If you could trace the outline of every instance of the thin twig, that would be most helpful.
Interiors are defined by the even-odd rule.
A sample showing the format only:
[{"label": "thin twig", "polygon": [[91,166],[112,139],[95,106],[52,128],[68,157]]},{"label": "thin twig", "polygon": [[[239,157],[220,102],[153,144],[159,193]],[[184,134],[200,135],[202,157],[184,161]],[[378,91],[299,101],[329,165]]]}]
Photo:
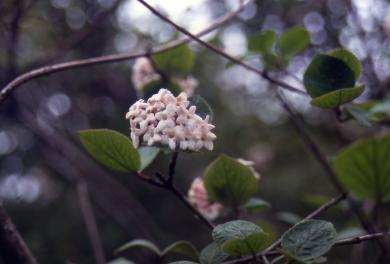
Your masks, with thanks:
[{"label": "thin twig", "polygon": [[36,264],[38,263],[34,257],[24,241],[20,235],[12,221],[6,212],[2,204],[0,202],[0,255],[5,263],[15,263]]},{"label": "thin twig", "polygon": [[95,258],[97,264],[102,264],[106,263],[105,260],[104,250],[102,244],[99,234],[97,224],[94,215],[89,196],[88,189],[87,185],[84,179],[80,178],[77,184],[77,192],[79,199],[81,212],[82,212],[88,234],[92,247]]},{"label": "thin twig", "polygon": [[[55,64],[46,66],[29,71],[19,76],[7,84],[0,92],[0,104],[16,89],[25,83],[38,78],[49,75],[53,73],[63,71],[68,69],[72,69],[94,65],[124,61],[125,60],[148,56],[148,52],[129,52],[127,53],[122,53],[90,58],[81,60],[78,60]],[[249,0],[236,10],[217,19],[207,28],[196,34],[197,38],[207,34],[228,22],[244,9],[249,3],[253,2],[253,0]],[[193,40],[188,37],[178,39],[152,49],[152,54],[157,54],[190,42]]]},{"label": "thin twig", "polygon": [[[317,216],[321,213],[327,210],[331,207],[337,204],[343,200],[346,199],[347,195],[346,194],[342,194],[332,199],[315,210],[308,215],[302,220],[298,223],[300,223],[309,219],[311,219]],[[260,252],[259,256],[266,256],[275,255],[273,250],[280,245],[281,241],[281,238],[280,238],[272,244],[266,249],[261,253]],[[242,258],[226,262],[223,263],[225,264],[232,264],[245,263],[249,261],[253,260],[253,257],[246,257]],[[279,254],[281,253],[276,252]]]},{"label": "thin twig", "polygon": [[168,181],[171,183],[173,183],[173,179],[175,172],[175,170],[179,153],[178,151],[174,151],[172,155],[169,167]]},{"label": "thin twig", "polygon": [[154,14],[164,21],[171,25],[179,31],[199,43],[218,54],[227,59],[247,69],[260,75],[265,79],[274,84],[280,87],[295,93],[303,95],[307,95],[307,93],[299,89],[288,84],[273,78],[269,76],[267,72],[256,68],[242,61],[241,60],[230,55],[216,46],[200,39],[199,37],[193,34],[187,30],[183,27],[177,24],[165,16],[150,5],[146,1],[142,0],[137,0]]}]

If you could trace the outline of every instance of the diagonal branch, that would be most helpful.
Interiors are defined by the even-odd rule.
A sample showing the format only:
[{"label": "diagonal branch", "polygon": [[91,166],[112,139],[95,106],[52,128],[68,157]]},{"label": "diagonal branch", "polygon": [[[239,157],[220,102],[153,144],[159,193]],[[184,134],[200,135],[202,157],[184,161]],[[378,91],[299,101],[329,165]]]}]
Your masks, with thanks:
[{"label": "diagonal branch", "polygon": [[0,204],[0,249],[1,247],[0,255],[5,262],[6,263],[15,263],[36,264],[38,263],[23,240],[12,221],[5,210],[2,204]]},{"label": "diagonal branch", "polygon": [[[118,62],[130,59],[133,59],[146,56],[151,53],[156,54],[189,43],[193,39],[189,37],[185,37],[154,48],[149,52],[132,52],[109,55],[85,59],[66,62],[42,67],[25,73],[19,76],[7,84],[4,88],[0,90],[0,104],[16,89],[25,83],[38,78],[69,69],[79,68],[94,65]],[[217,19],[208,27],[195,35],[198,38],[207,34],[225,24],[232,19],[245,8],[245,7],[254,0],[249,0],[243,4],[236,10]]]},{"label": "diagonal branch", "polygon": [[168,18],[154,8],[144,0],[137,0],[154,14],[164,21],[171,25],[179,31],[195,41],[225,58],[245,68],[250,71],[257,73],[265,79],[274,84],[280,87],[295,93],[302,95],[307,95],[307,93],[301,90],[286,83],[273,78],[269,76],[267,72],[256,68],[244,62],[239,59],[234,57],[212,44],[202,40],[197,36],[193,34],[184,28]]}]

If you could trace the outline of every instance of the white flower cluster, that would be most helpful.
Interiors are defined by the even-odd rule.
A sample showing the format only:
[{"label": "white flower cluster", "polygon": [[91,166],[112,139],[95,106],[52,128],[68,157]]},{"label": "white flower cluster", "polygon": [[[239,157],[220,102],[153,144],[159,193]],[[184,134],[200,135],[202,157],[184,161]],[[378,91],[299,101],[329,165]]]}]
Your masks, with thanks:
[{"label": "white flower cluster", "polygon": [[[141,91],[145,85],[153,81],[162,79],[161,77],[155,70],[151,62],[148,58],[142,57],[136,60],[133,68],[132,81],[135,87],[139,91]],[[194,78],[189,76],[185,78],[173,78],[173,81],[177,83],[180,87],[188,96],[192,96],[195,90],[198,85],[198,81]]]},{"label": "white flower cluster", "polygon": [[126,117],[130,121],[131,137],[133,143],[136,148],[141,144],[146,144],[149,146],[157,144],[166,145],[173,150],[179,149],[183,150],[198,151],[204,147],[209,150],[213,150],[213,141],[217,136],[211,132],[215,125],[209,124],[209,116],[203,119],[195,113],[196,106],[189,106],[189,102],[185,93],[182,93],[176,97],[168,89],[160,89],[158,93],[149,98],[146,102],[143,99],[139,100],[130,107]]},{"label": "white flower cluster", "polygon": [[224,208],[222,204],[214,202],[214,203],[209,201],[207,192],[205,188],[204,183],[202,178],[197,177],[193,181],[189,190],[188,191],[188,200],[206,219],[213,220],[219,216]]}]

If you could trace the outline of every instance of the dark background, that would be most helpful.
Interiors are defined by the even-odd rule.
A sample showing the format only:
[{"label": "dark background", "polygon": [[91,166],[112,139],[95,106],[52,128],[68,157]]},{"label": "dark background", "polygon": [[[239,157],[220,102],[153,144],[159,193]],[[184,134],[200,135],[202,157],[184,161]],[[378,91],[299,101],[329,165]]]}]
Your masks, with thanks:
[{"label": "dark background", "polygon": [[[80,129],[105,127],[129,134],[128,122],[124,118],[127,109],[137,98],[131,82],[132,60],[63,71],[26,83],[0,106],[0,194],[5,206],[33,253],[41,263],[95,263],[79,204],[76,185],[81,178],[87,181],[106,257],[112,260],[114,250],[127,241],[138,238],[149,239],[162,248],[177,240],[191,240],[200,250],[212,240],[207,229],[189,213],[185,207],[171,195],[127,175],[114,174],[92,161],[81,148],[75,133]],[[274,96],[273,86],[239,66],[226,67],[226,61],[203,47],[193,44],[196,60],[192,75],[200,81],[196,92],[206,98],[214,110],[217,140],[214,151],[200,154],[180,154],[175,181],[185,193],[194,177],[201,176],[206,166],[222,152],[254,161],[262,177],[257,195],[273,204],[270,210],[244,218],[260,220],[273,226],[278,234],[288,227],[287,218],[306,215],[317,207],[320,200],[337,194],[320,167],[303,145]],[[173,37],[176,31],[156,18],[133,0],[124,1],[94,0],[1,0],[0,5],[0,83],[2,87],[21,73],[48,64],[127,51],[144,51],[148,46],[156,45]],[[272,29],[279,33],[294,25],[304,25],[311,33],[311,47],[291,61],[288,71],[300,78],[314,54],[342,46],[348,48],[360,58],[364,66],[363,75],[360,81],[366,83],[367,90],[358,100],[385,97],[390,87],[390,2],[382,0],[315,0],[311,1],[265,0],[255,2],[236,18],[206,38],[236,56],[247,54],[246,41],[256,31]],[[356,122],[338,123],[334,113],[311,107],[307,99],[298,95],[286,94],[308,123],[316,140],[330,159],[342,147],[359,137],[378,131],[377,127],[369,129],[359,126]],[[200,30],[236,6],[236,1],[188,1],[189,8],[179,8],[182,4],[162,0],[157,2],[159,8],[178,22],[194,30]],[[370,254],[363,255],[362,245],[332,251],[330,263],[367,263]],[[351,215],[341,207],[324,214],[322,218],[331,219],[338,230],[350,235],[359,231]],[[148,171],[166,170],[169,157],[162,154]],[[302,85],[289,75],[277,72],[277,77],[297,86]],[[145,256],[137,250],[129,253],[130,258],[145,264]],[[252,56],[247,61],[260,69],[263,62],[256,56]],[[232,218],[228,213],[216,221],[222,222]]]}]

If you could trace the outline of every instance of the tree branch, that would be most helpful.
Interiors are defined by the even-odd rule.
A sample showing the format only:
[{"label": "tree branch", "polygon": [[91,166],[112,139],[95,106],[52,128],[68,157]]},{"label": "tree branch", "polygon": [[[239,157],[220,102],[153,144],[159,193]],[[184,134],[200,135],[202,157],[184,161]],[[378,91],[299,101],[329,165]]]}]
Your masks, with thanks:
[{"label": "tree branch", "polygon": [[23,240],[12,221],[9,217],[4,208],[2,204],[0,204],[0,255],[5,262],[6,263],[15,263],[36,264],[38,263]]},{"label": "tree branch", "polygon": [[265,79],[274,84],[280,87],[295,93],[303,95],[307,95],[307,93],[301,90],[286,83],[273,78],[269,76],[267,72],[256,68],[244,62],[239,59],[232,56],[227,53],[214,45],[202,40],[197,36],[193,34],[187,30],[183,27],[177,24],[165,16],[150,5],[146,1],[142,0],[137,0],[154,14],[164,21],[171,25],[175,28],[180,32],[211,50],[225,58],[245,68],[250,71],[257,73]]},{"label": "tree branch", "polygon": [[[19,76],[7,84],[0,92],[0,104],[16,89],[25,83],[38,78],[69,69],[79,68],[93,65],[117,62],[147,56],[149,52],[130,52],[128,53],[115,54],[78,60],[55,64],[46,66],[29,71]],[[248,0],[245,4],[241,5],[238,9],[217,19],[208,27],[195,35],[198,38],[205,35],[223,25],[232,19],[245,8],[245,7],[254,0]],[[191,42],[193,38],[187,37],[185,38],[178,39],[152,49],[151,51],[153,54],[157,54],[190,42]]]},{"label": "tree branch", "polygon": [[97,225],[92,208],[87,185],[86,181],[83,179],[81,177],[77,183],[77,192],[79,199],[81,212],[82,212],[88,234],[92,247],[95,258],[97,264],[106,264],[105,258],[104,251],[101,240],[99,234]]}]

